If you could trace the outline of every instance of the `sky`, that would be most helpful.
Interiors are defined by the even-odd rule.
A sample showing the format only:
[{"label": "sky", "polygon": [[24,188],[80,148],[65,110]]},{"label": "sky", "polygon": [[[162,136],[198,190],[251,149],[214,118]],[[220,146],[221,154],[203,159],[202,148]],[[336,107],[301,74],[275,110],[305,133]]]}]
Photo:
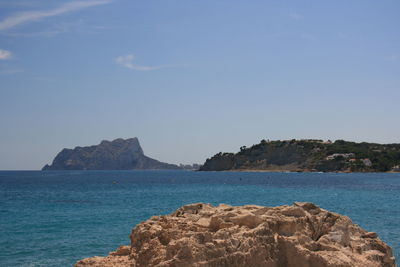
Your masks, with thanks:
[{"label": "sky", "polygon": [[51,161],[62,148],[99,144],[101,140],[120,138],[138,137],[146,155],[168,163],[201,163],[218,152],[237,152],[242,145],[250,146],[264,139],[316,138],[326,140],[340,139],[384,143],[400,143],[400,0],[338,0],[334,1],[308,0],[295,1],[257,0],[248,1],[228,0],[150,0],[146,1],[126,0],[0,0],[0,169],[7,170],[39,169]]}]

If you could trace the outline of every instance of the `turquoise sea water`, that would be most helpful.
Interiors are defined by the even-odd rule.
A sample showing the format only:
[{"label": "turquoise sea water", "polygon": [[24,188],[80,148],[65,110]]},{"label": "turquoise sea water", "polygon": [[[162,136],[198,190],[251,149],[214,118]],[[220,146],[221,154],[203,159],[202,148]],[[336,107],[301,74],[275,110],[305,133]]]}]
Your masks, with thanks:
[{"label": "turquoise sea water", "polygon": [[103,255],[123,244],[129,244],[129,234],[135,225],[151,216],[171,213],[177,208],[185,204],[197,202],[205,202],[214,204],[225,203],[234,205],[253,204],[272,206],[290,204],[296,201],[311,201],[324,208],[349,216],[353,221],[369,231],[376,231],[381,238],[394,248],[396,258],[400,258],[400,174],[375,174],[279,173],[194,172],[178,171],[53,171],[46,172],[34,171],[1,171],[0,179],[0,266],[70,266],[81,258],[97,255]]}]

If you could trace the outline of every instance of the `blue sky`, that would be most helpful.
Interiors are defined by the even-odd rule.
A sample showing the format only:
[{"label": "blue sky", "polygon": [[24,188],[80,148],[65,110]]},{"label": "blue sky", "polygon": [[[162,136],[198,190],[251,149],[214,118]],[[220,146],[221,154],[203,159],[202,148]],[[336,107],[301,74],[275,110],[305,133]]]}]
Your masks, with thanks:
[{"label": "blue sky", "polygon": [[400,2],[395,0],[379,1],[242,1],[228,0],[178,1],[86,0],[76,1],[0,0],[0,169],[38,169],[50,162],[62,148],[96,144],[105,139],[138,137],[146,154],[162,161],[174,163],[203,163],[205,159],[221,151],[237,151],[240,146],[258,143],[262,139],[282,139],[301,138],[340,139],[386,143],[400,143]]}]

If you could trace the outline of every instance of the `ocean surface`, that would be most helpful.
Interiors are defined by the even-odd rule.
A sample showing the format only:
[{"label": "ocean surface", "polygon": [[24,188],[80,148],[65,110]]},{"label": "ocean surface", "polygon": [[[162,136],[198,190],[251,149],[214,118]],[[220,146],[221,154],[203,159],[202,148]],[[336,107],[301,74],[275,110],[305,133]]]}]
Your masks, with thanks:
[{"label": "ocean surface", "polygon": [[369,231],[377,232],[382,239],[394,248],[396,258],[400,259],[400,174],[378,173],[369,174],[299,173],[190,172],[185,171],[0,171],[0,266],[72,266],[78,259],[98,255],[104,255],[121,245],[130,243],[129,234],[134,226],[154,215],[168,214],[184,204],[203,202],[215,204],[224,203],[234,205],[254,204],[270,206],[290,204],[296,201],[310,201],[323,208],[349,216],[353,221]]}]

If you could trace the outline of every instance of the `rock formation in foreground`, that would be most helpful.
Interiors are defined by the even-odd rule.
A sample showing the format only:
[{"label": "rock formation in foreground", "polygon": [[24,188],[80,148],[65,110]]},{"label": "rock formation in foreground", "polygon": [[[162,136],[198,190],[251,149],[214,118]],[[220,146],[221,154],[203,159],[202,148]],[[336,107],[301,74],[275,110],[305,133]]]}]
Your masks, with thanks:
[{"label": "rock formation in foreground", "polygon": [[167,216],[155,216],[135,227],[131,233],[131,246],[123,246],[106,257],[95,257],[82,260],[76,263],[75,267],[94,267],[120,266],[143,267],[153,266],[164,267],[170,266],[181,267],[194,266],[225,267],[259,267],[263,266],[274,267],[318,267],[322,266],[343,267],[367,267],[381,266],[390,267],[395,266],[395,260],[390,247],[380,240],[375,232],[368,232],[353,223],[348,217],[322,209],[311,203],[295,203],[291,206],[267,207],[251,205],[236,207],[222,204],[217,207],[206,204],[193,204],[181,207],[175,212]]},{"label": "rock formation in foreground", "polygon": [[119,138],[112,141],[103,141],[98,145],[83,147],[76,147],[73,149],[64,149],[56,156],[51,165],[44,166],[42,170],[121,170],[144,169],[182,169],[176,165],[164,163],[151,158],[144,155],[144,153],[139,143],[138,138],[134,138],[124,139]]}]

